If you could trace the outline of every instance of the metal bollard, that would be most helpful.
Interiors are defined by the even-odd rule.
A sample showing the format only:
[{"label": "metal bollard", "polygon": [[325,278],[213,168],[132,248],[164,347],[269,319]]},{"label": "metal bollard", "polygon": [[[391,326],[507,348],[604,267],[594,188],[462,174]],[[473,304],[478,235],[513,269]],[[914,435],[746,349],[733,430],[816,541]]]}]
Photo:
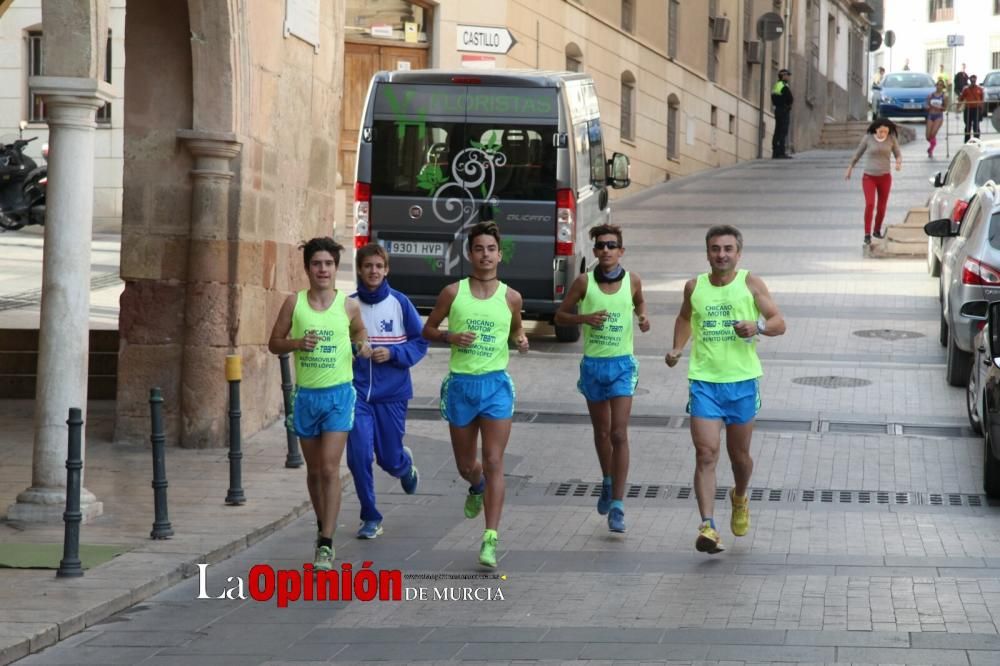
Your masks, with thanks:
[{"label": "metal bollard", "polygon": [[167,491],[168,484],[165,468],[165,437],[163,423],[162,408],[163,400],[160,388],[151,388],[150,393],[151,437],[153,464],[153,474],[152,487],[154,491],[154,521],[150,535],[151,539],[166,539],[173,536],[174,532],[168,518]]},{"label": "metal bollard", "polygon": [[64,514],[65,531],[64,536],[64,554],[56,573],[56,577],[79,577],[84,575],[79,553],[80,526],[82,519],[80,503],[82,464],[82,413],[80,408],[70,408],[67,423],[69,429],[68,450],[66,462],[67,475],[66,488],[66,510]]},{"label": "metal bollard", "polygon": [[240,355],[227,355],[225,364],[226,378],[229,384],[229,443],[230,485],[224,502],[229,505],[243,505],[246,500],[241,484],[241,462],[243,455],[241,451],[241,444],[240,421],[241,416],[240,405],[241,359]]},{"label": "metal bollard", "polygon": [[293,386],[291,378],[290,361],[290,354],[286,353],[279,355],[285,422],[288,453],[286,457],[285,468],[297,468],[302,466],[304,462],[298,447],[298,440],[291,423],[292,405],[292,390]]}]

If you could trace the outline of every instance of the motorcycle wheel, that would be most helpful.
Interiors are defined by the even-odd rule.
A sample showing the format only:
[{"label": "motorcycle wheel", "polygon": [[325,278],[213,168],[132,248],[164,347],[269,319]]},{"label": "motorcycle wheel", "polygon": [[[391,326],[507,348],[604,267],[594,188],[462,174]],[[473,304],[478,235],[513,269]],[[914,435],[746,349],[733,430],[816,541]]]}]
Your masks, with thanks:
[{"label": "motorcycle wheel", "polygon": [[6,215],[0,214],[0,228],[10,231],[18,230],[24,227],[24,223],[20,221],[20,218],[13,218]]}]

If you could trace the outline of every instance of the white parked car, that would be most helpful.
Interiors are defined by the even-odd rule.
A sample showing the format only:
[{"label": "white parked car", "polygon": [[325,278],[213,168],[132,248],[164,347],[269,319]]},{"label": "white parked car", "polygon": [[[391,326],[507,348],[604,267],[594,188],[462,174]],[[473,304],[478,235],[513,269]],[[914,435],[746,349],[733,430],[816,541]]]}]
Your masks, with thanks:
[{"label": "white parked car", "polygon": [[[929,179],[935,188],[928,201],[929,220],[947,218],[951,219],[956,229],[962,220],[969,201],[978,188],[989,181],[1000,182],[1000,140],[982,141],[973,138],[969,143],[962,145],[957,151],[946,172],[938,172]],[[929,275],[936,277],[940,275],[941,261],[945,245],[949,239],[929,237],[927,258]]]}]

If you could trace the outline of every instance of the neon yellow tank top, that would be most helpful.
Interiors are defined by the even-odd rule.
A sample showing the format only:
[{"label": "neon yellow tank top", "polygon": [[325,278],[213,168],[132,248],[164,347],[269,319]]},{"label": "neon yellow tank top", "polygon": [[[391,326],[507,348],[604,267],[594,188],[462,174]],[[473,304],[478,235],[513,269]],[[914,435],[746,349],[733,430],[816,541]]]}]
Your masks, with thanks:
[{"label": "neon yellow tank top", "polygon": [[298,292],[292,316],[291,338],[302,338],[308,330],[315,332],[320,339],[312,352],[298,350],[294,352],[297,385],[306,388],[325,388],[353,381],[350,322],[345,309],[345,298],[343,290],[338,290],[333,302],[327,310],[320,312],[309,306],[307,289]]},{"label": "neon yellow tank top", "polygon": [[601,328],[583,325],[584,345],[584,355],[589,357],[608,358],[633,354],[633,316],[634,309],[630,279],[630,273],[626,272],[616,293],[608,294],[601,290],[592,271],[588,276],[587,289],[579,307],[580,313],[590,313],[606,309],[609,316]]},{"label": "neon yellow tank top", "polygon": [[741,269],[727,286],[718,287],[711,284],[708,273],[699,275],[691,299],[692,312],[691,323],[693,339],[688,379],[720,383],[736,382],[760,377],[763,373],[756,351],[756,339],[748,342],[736,335],[732,326],[735,321],[744,320],[756,321],[760,314],[752,294],[746,284],[748,271]]},{"label": "neon yellow tank top", "polygon": [[502,281],[489,299],[478,299],[470,292],[469,277],[458,282],[458,291],[448,316],[450,333],[473,331],[478,335],[470,347],[462,348],[452,344],[449,368],[454,373],[477,375],[507,369],[509,357],[508,344],[512,314],[506,300],[507,286]]}]

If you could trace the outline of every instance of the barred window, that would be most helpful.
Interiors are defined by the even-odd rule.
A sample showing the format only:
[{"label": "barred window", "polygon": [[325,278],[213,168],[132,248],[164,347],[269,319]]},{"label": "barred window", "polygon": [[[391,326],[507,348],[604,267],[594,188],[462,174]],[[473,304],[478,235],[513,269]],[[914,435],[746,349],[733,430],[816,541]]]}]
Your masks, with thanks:
[{"label": "barred window", "polygon": [[675,94],[671,94],[668,98],[667,129],[667,155],[668,159],[675,160],[679,160],[679,99]]},{"label": "barred window", "polygon": [[621,138],[627,140],[634,140],[635,77],[628,70],[622,74],[621,81]]},{"label": "barred window", "polygon": [[621,5],[621,29],[630,33],[634,31],[635,19],[635,5],[633,0],[622,0]]},{"label": "barred window", "polygon": [[[29,78],[28,99],[28,121],[34,123],[43,123],[48,121],[43,97],[30,88],[30,77],[44,75],[44,62],[42,48],[43,33],[39,30],[32,30],[27,32],[27,73]],[[106,45],[104,80],[109,83],[111,82],[112,65],[112,48],[111,33],[109,29]],[[110,101],[96,111],[96,122],[100,125],[110,125],[112,117],[112,106]]]}]

